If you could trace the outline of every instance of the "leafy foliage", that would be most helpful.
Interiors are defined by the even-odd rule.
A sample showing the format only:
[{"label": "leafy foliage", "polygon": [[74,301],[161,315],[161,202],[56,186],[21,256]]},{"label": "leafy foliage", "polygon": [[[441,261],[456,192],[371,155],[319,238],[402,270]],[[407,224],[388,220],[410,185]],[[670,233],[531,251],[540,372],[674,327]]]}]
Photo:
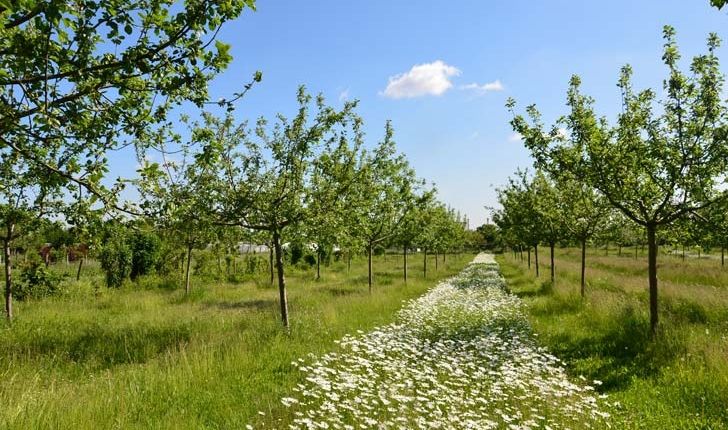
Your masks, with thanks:
[{"label": "leafy foliage", "polygon": [[57,292],[62,276],[46,268],[44,264],[38,259],[31,259],[23,268],[20,274],[20,280],[14,292],[15,297],[20,300],[40,298],[53,295]]},{"label": "leafy foliage", "polygon": [[142,275],[151,274],[155,272],[160,263],[162,243],[160,238],[156,234],[152,233],[137,231],[129,236],[129,243],[132,253],[132,264],[130,274],[131,279],[133,280]]},{"label": "leafy foliage", "polygon": [[[654,332],[657,327],[657,230],[728,197],[728,193],[720,186],[728,166],[728,148],[725,119],[728,109],[721,97],[724,81],[715,52],[721,42],[714,33],[707,38],[708,53],[694,57],[688,75],[679,70],[678,63],[681,57],[677,48],[674,29],[665,26],[663,60],[668,69],[668,77],[664,82],[665,99],[661,102],[662,110],[655,111],[656,93],[651,89],[635,92],[631,84],[632,69],[627,65],[622,68],[618,86],[622,93],[622,109],[615,126],[611,127],[605,118],[598,118],[593,109],[594,100],[580,93],[581,80],[575,75],[571,79],[566,101],[571,111],[548,131],[544,131],[539,112],[533,105],[527,107],[528,121],[519,115],[511,121],[513,128],[523,136],[524,143],[533,155],[539,168],[555,175],[566,172],[602,194],[612,205],[645,230],[648,240],[651,323]],[[506,104],[511,110],[515,103],[512,99]],[[567,133],[560,132],[559,125],[566,126]]]},{"label": "leafy foliage", "polygon": [[126,237],[121,229],[114,229],[110,234],[103,246],[100,256],[100,260],[102,268],[105,272],[106,278],[106,284],[108,288],[120,288],[124,282],[131,274],[133,262],[133,255],[132,250],[126,241]]}]

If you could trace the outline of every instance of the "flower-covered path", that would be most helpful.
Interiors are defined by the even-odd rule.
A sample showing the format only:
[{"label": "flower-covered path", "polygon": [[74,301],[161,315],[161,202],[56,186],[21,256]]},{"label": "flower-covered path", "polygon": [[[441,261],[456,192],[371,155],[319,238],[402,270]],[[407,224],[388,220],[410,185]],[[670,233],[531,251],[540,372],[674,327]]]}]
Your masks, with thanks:
[{"label": "flower-covered path", "polygon": [[323,356],[299,360],[296,365],[306,376],[293,395],[282,399],[283,403],[294,409],[295,419],[290,429],[403,429],[517,429],[598,428],[607,427],[609,415],[602,411],[603,402],[590,386],[570,381],[559,361],[540,346],[532,333],[521,300],[505,290],[505,283],[492,256],[480,253],[469,266],[458,275],[443,282],[423,296],[406,304],[394,323],[369,332],[345,337],[340,341],[340,350]]}]

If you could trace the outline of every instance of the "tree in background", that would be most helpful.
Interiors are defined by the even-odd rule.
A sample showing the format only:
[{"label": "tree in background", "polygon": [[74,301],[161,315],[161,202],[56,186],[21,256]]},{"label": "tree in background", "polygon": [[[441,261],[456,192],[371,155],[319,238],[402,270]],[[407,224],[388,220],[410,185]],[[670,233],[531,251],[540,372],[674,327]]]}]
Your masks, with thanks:
[{"label": "tree in background", "polygon": [[396,236],[400,226],[404,224],[414,211],[420,188],[425,184],[416,178],[414,170],[410,166],[404,154],[396,155],[395,145],[391,123],[387,122],[383,141],[366,158],[361,169],[361,176],[352,189],[353,199],[358,203],[352,209],[354,216],[354,229],[364,241],[368,257],[368,285],[371,293],[373,282],[373,267],[372,258],[375,246],[382,245]]},{"label": "tree in background", "polygon": [[[544,132],[539,113],[534,106],[527,107],[530,123],[520,116],[514,116],[512,127],[523,136],[524,143],[531,151],[539,167],[549,172],[567,171],[602,193],[609,202],[646,231],[648,245],[648,268],[651,330],[655,334],[658,324],[657,231],[690,213],[698,211],[726,198],[727,194],[717,187],[728,166],[728,142],[726,138],[726,107],[722,100],[723,81],[715,51],[719,45],[719,38],[713,33],[707,38],[708,53],[694,57],[689,77],[678,69],[679,53],[674,39],[675,31],[667,25],[664,30],[665,43],[663,60],[669,70],[669,76],[664,82],[665,99],[659,112],[654,112],[655,92],[648,89],[635,94],[631,82],[632,69],[628,66],[623,67],[618,86],[622,92],[622,110],[615,127],[610,128],[606,119],[598,119],[593,109],[593,100],[579,93],[580,79],[575,76],[571,79],[567,100],[571,112],[561,121],[569,131],[568,139],[559,133],[555,125],[549,133]],[[509,100],[508,106],[513,110],[514,102]]]},{"label": "tree in background", "polygon": [[530,248],[534,248],[535,258],[536,275],[539,276],[538,246],[542,239],[544,230],[543,221],[538,208],[536,194],[527,173],[519,170],[517,174],[517,179],[509,178],[507,187],[497,189],[498,200],[502,208],[494,212],[493,217],[494,222],[501,230],[506,232],[517,243],[526,245],[529,251],[528,258],[528,266],[531,267],[530,254]]},{"label": "tree in background", "polygon": [[[205,195],[205,206],[211,211],[216,223],[236,226],[269,233],[274,250],[283,325],[289,327],[286,285],[284,271],[283,249],[284,237],[300,227],[302,223],[311,218],[313,192],[311,181],[317,168],[325,165],[315,161],[324,153],[330,153],[338,148],[347,148],[345,152],[354,158],[357,151],[351,151],[349,138],[345,131],[361,121],[354,112],[356,103],[348,103],[339,111],[327,106],[322,95],[315,99],[315,114],[310,114],[312,97],[305,93],[305,87],[300,87],[298,93],[299,111],[292,121],[279,114],[271,131],[265,118],[258,121],[255,134],[261,143],[253,142],[245,124],[234,126],[232,117],[217,119],[210,115],[205,116],[206,123],[194,130],[194,141],[201,145],[202,149],[197,158],[197,163],[218,174]],[[356,178],[346,177],[327,183],[333,189],[319,195],[343,196]],[[322,211],[336,207],[336,201],[319,202],[315,210]]]},{"label": "tree in background", "polygon": [[12,324],[13,314],[13,287],[12,266],[10,258],[12,245],[17,240],[32,233],[41,225],[42,221],[47,215],[59,213],[61,203],[61,193],[57,176],[52,174],[48,175],[36,165],[26,163],[24,159],[16,153],[3,153],[0,159],[0,176],[2,180],[0,187],[0,239],[2,243],[4,252],[5,298],[5,314],[8,322]]}]

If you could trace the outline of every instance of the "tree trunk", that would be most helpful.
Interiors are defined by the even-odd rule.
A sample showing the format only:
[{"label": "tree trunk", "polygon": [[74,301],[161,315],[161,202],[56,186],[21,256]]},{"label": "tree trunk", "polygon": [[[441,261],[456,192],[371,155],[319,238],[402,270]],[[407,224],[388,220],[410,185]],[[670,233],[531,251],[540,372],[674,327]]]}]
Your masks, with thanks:
[{"label": "tree trunk", "polygon": [[530,271],[531,267],[531,250],[529,246],[527,249],[527,258],[528,268]]},{"label": "tree trunk", "polygon": [[187,296],[190,292],[190,277],[191,275],[190,271],[191,261],[192,249],[193,249],[192,245],[188,245],[187,250],[187,255],[185,273],[185,293]]},{"label": "tree trunk", "polygon": [[403,253],[404,273],[404,281],[406,284],[407,280],[407,246],[405,246],[404,249]]},{"label": "tree trunk", "polygon": [[277,273],[279,288],[279,293],[281,312],[282,321],[284,328],[289,329],[289,323],[287,301],[286,289],[283,260],[283,252],[281,242],[280,233],[276,231],[273,234],[273,242],[275,250],[275,256]]},{"label": "tree trunk", "polygon": [[436,249],[435,254],[435,267],[436,271],[439,270],[439,253]]},{"label": "tree trunk", "polygon": [[656,334],[658,321],[658,290],[657,267],[657,254],[658,250],[656,240],[656,225],[647,225],[648,247],[648,269],[649,285],[650,307],[650,324],[652,335]]},{"label": "tree trunk", "polygon": [[538,249],[538,245],[535,245],[534,248],[535,265],[536,271],[536,277],[540,277],[539,268]]},{"label": "tree trunk", "polygon": [[686,246],[682,245],[682,260],[684,263],[685,259],[685,247]]},{"label": "tree trunk", "polygon": [[639,259],[638,258],[638,247],[636,243],[635,245],[635,260]]},{"label": "tree trunk", "polygon": [[[11,324],[13,316],[12,309],[12,264],[10,258],[10,239],[3,240],[4,247],[5,265],[5,304],[6,318],[9,324]],[[8,227],[9,232],[8,236],[12,236],[13,225]]]},{"label": "tree trunk", "polygon": [[81,255],[79,259],[79,263],[77,271],[76,281],[79,281],[80,279],[82,267],[85,259],[85,256]]},{"label": "tree trunk", "polygon": [[581,276],[580,289],[581,297],[584,298],[585,296],[585,271],[586,249],[586,238],[584,237],[581,241]]},{"label": "tree trunk", "polygon": [[620,256],[621,258],[622,252],[622,245],[621,242],[618,246],[618,256]]},{"label": "tree trunk", "polygon": [[725,247],[723,246],[721,246],[721,266],[724,267],[725,265]]},{"label": "tree trunk", "polygon": [[370,241],[367,246],[368,260],[368,286],[370,294],[372,292],[373,280],[373,268],[372,259],[373,249],[373,245]]},{"label": "tree trunk", "polygon": [[555,243],[551,241],[550,246],[550,256],[551,268],[550,272],[551,280],[552,284],[555,280]]},{"label": "tree trunk", "polygon": [[423,273],[425,280],[427,277],[427,250],[425,247],[423,254],[424,254],[423,269]]},{"label": "tree trunk", "polygon": [[317,250],[317,259],[316,263],[317,269],[317,273],[316,280],[320,280],[320,272],[321,252],[318,248]]},{"label": "tree trunk", "polygon": [[273,245],[274,244],[270,243],[269,250],[269,265],[270,285],[274,285],[274,276],[275,278],[274,269],[274,252]]},{"label": "tree trunk", "polygon": [[347,269],[350,273],[351,270],[351,267],[352,253],[350,249],[347,253],[347,260],[348,260],[347,265]]},{"label": "tree trunk", "polygon": [[607,242],[605,246],[605,256],[608,256],[609,254],[609,242]]}]

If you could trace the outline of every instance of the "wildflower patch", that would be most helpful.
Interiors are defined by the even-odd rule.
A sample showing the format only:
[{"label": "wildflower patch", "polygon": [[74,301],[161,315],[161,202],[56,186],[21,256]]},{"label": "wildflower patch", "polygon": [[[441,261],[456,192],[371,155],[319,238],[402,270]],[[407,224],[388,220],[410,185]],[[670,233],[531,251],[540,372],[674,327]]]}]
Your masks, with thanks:
[{"label": "wildflower patch", "polygon": [[294,363],[306,376],[305,383],[298,385],[295,395],[281,399],[284,404],[296,410],[291,429],[401,429],[526,429],[599,428],[608,426],[609,415],[601,409],[602,401],[591,386],[570,382],[558,359],[539,346],[532,333],[521,301],[505,290],[505,283],[491,255],[481,254],[457,276],[442,282],[423,296],[406,304],[398,314],[396,322],[369,332],[346,336],[339,341],[340,351],[300,360]]}]

